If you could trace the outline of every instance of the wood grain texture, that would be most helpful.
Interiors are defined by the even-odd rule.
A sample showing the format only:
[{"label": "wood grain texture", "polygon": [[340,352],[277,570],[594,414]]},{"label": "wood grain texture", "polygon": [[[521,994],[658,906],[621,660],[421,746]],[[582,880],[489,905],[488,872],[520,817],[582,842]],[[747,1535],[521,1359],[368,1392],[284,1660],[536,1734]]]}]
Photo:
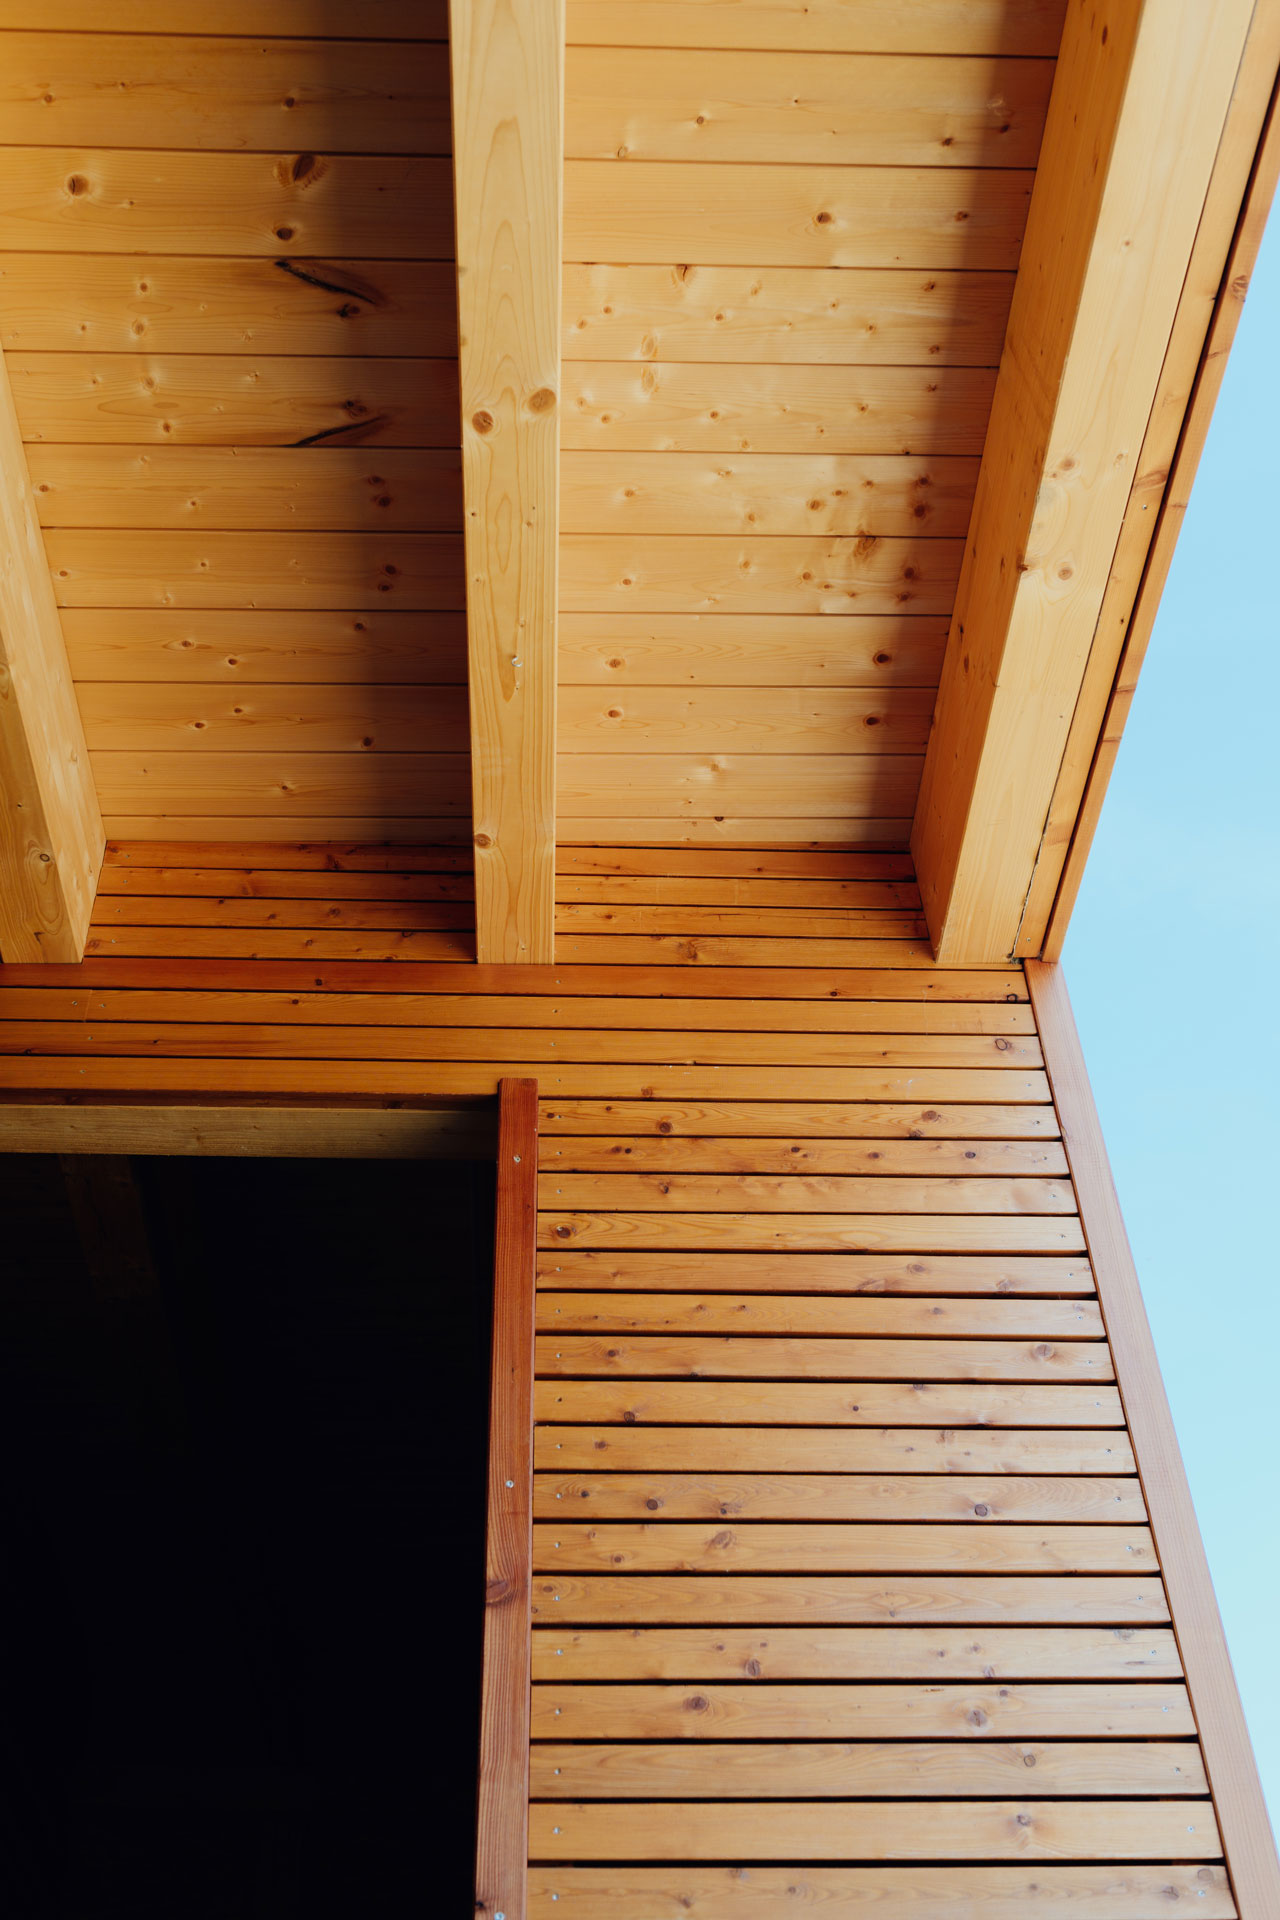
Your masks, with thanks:
[{"label": "wood grain texture", "polygon": [[1022,168],[1035,166],[1052,72],[1045,61],[742,50],[719,47],[630,49],[621,88],[617,52],[608,46],[571,46],[566,54],[566,158],[712,162]]},{"label": "wood grain texture", "polygon": [[0,256],[0,339],[13,350],[226,354],[250,351],[260,355],[455,356],[457,351],[456,276],[453,261],[224,256],[212,273],[208,259],[182,251],[143,256],[17,251]]},{"label": "wood grain texture", "polygon": [[6,199],[0,215],[0,247],[33,252],[271,256],[293,259],[349,254],[355,249],[372,259],[404,256],[406,204],[413,205],[417,257],[446,261],[454,255],[450,163],[448,158],[371,154],[164,151],[88,146],[6,148]]},{"label": "wood grain texture", "polygon": [[[1163,1920],[1172,1897],[1192,1907],[1201,1920],[1231,1920],[1236,1911],[1226,1873],[1216,1866],[1066,1866],[1038,1863],[1033,1866],[808,1867],[801,1877],[807,1897],[857,1916],[892,1910],[895,1920],[935,1920],[948,1903],[967,1902],[987,1920],[1024,1920],[1030,1902],[1046,1920],[1075,1920],[1083,1910],[1094,1920]],[[785,1920],[795,1911],[796,1867],[752,1867],[749,1907],[744,1901],[740,1870],[723,1867],[580,1867],[542,1864],[530,1872],[530,1920],[596,1920],[605,1901],[612,1920],[676,1920],[692,1908],[705,1920]]]},{"label": "wood grain texture", "polygon": [[[439,43],[349,39],[339,54],[322,39],[247,40],[230,34],[158,33],[153,29],[142,33],[9,31],[4,41],[5,67],[0,92],[7,141],[15,145],[278,151],[316,149],[362,153],[449,154],[450,126],[447,52]],[[95,24],[117,24],[115,9]]]},{"label": "wood grain texture", "polygon": [[81,959],[106,838],[78,710],[4,357],[0,354],[0,713],[0,958],[7,962],[73,962]]},{"label": "wood grain texture", "polygon": [[537,1081],[507,1078],[500,1088],[486,1551],[486,1586],[477,1831],[476,1912],[524,1920],[527,1847],[531,1648],[529,1611],[532,1509],[532,1394],[534,1172],[537,1144]]},{"label": "wood grain texture", "polygon": [[1107,589],[1077,713],[1072,725],[1018,944],[1018,952],[1058,960],[1173,556],[1280,174],[1280,115],[1276,111],[1273,80],[1280,65],[1280,15],[1265,7],[1256,11],[1222,140]]},{"label": "wood grain texture", "polygon": [[[728,616],[698,613],[645,615],[611,610],[608,614],[561,612],[559,624],[559,677],[561,687],[703,686],[813,688],[909,686],[936,688],[946,636],[946,617],[911,614],[794,616],[741,613]],[[565,455],[562,465],[566,471],[577,456]]]},{"label": "wood grain texture", "polygon": [[733,1383],[679,1380],[555,1381],[541,1382],[534,1393],[537,1420],[613,1424],[889,1427],[917,1422],[950,1427],[1123,1427],[1119,1394],[1110,1386],[931,1383],[858,1383],[855,1388],[825,1383],[763,1380]]},{"label": "wood grain texture", "polygon": [[940,614],[950,610],[964,546],[960,540],[897,538],[765,538],[684,534],[626,536],[565,533],[561,543],[561,604],[566,611],[588,613],[637,611],[647,613],[718,612],[749,614],[893,613]]},{"label": "wood grain texture", "polygon": [[[248,34],[270,38],[316,35],[347,40],[352,16],[344,0],[183,0],[183,25],[190,34]],[[444,0],[362,0],[363,23],[370,38],[412,42],[424,38],[443,40],[447,37],[447,11]],[[0,7],[0,27],[88,32],[101,30],[102,12],[96,0],[4,0]],[[154,32],[156,23],[152,0],[112,0],[112,23],[118,31]],[[1040,6],[1044,0],[1019,0],[1020,5]]]},{"label": "wood grain texture", "polygon": [[1249,0],[1234,0],[1211,19],[1174,1],[1108,12],[1083,3],[1070,5],[1012,312],[912,841],[940,960],[1006,956],[1013,952],[1145,431],[1174,322],[1252,12]]},{"label": "wood grain texture", "polygon": [[454,450],[381,448],[375,458],[360,448],[210,447],[162,447],[139,452],[108,445],[33,445],[28,460],[42,527],[297,530],[425,532],[462,529],[460,455]]},{"label": "wood grain texture", "polygon": [[1018,1800],[1014,1802],[845,1803],[841,1805],[773,1802],[682,1807],[677,1804],[541,1805],[531,1810],[530,1844],[535,1860],[606,1859],[620,1854],[632,1859],[765,1860],[784,1854],[794,1860],[1041,1860],[1220,1859],[1221,1848],[1211,1810],[1174,1803],[1110,1802],[1067,1803]]},{"label": "wood grain texture", "polygon": [[548,1801],[606,1798],[701,1798],[708,1778],[714,1778],[718,1799],[934,1797],[1008,1796],[1024,1789],[1032,1766],[1035,1795],[1098,1796],[1140,1794],[1193,1795],[1207,1790],[1197,1747],[1185,1742],[1072,1742],[965,1745],[922,1742],[886,1743],[715,1743],[693,1748],[652,1743],[577,1745],[543,1742],[532,1748],[531,1785],[535,1797]]},{"label": "wood grain texture", "polygon": [[772,1470],[785,1453],[788,1471],[860,1474],[891,1471],[923,1477],[957,1474],[1133,1474],[1136,1470],[1127,1437],[1112,1431],[1077,1432],[1065,1428],[1022,1432],[912,1428],[875,1430],[790,1428],[783,1433],[751,1428],[657,1428],[542,1425],[535,1433],[535,1463],[541,1470],[565,1472],[576,1470],[631,1472],[676,1469],[690,1472]]},{"label": "wood grain texture", "polygon": [[656,266],[692,256],[693,264],[740,266],[747,260],[769,267],[1008,269],[1016,267],[1033,176],[1029,170],[924,167],[738,164],[570,159],[565,164],[565,258],[575,261],[619,260]]},{"label": "wood grain texture", "polygon": [[207,686],[171,686],[161,682],[97,682],[82,683],[78,694],[89,749],[178,750],[194,753],[247,750],[265,753],[393,751],[467,753],[469,742],[466,690],[456,687],[257,686],[235,692]]},{"label": "wood grain texture", "polygon": [[[834,1738],[948,1737],[967,1739],[1033,1737],[1165,1736],[1194,1732],[1184,1688],[1176,1684],[1022,1684],[1015,1687],[838,1683],[827,1685],[716,1682],[683,1686],[658,1684],[601,1686],[547,1682],[534,1685],[531,1730],[534,1738],[675,1739],[698,1740],[717,1737]],[[1209,1823],[1191,1857],[1222,1854],[1208,1808]],[[1187,1809],[1176,1809],[1186,1837]],[[997,1537],[983,1532],[983,1544]],[[894,1852],[910,1845],[900,1839]]]},{"label": "wood grain texture", "polygon": [[622,1615],[636,1623],[746,1624],[877,1625],[911,1622],[923,1627],[954,1623],[981,1625],[1103,1623],[1144,1627],[1166,1623],[1169,1617],[1161,1580],[1149,1573],[1120,1576],[1075,1575],[1070,1579],[960,1573],[900,1576],[888,1581],[876,1575],[784,1574],[647,1574],[643,1576],[559,1573],[541,1575],[533,1585],[533,1615],[542,1625],[603,1624]]},{"label": "wood grain texture", "polygon": [[901,456],[751,455],[710,459],[696,454],[649,452],[626,455],[581,449],[564,455],[561,470],[561,523],[567,533],[793,536],[965,536],[978,469],[976,460],[939,457],[912,460]]},{"label": "wood grain texture", "polygon": [[371,1159],[488,1159],[495,1149],[493,1116],[473,1109],[387,1108],[183,1105],[175,1103],[120,1105],[27,1104],[7,1099],[0,1102],[0,1152],[114,1155],[209,1155],[235,1157]]},{"label": "wood grain texture", "polygon": [[838,366],[663,363],[639,366],[630,361],[597,360],[565,362],[563,441],[566,450],[658,451],[923,456],[974,456],[982,451],[995,377],[982,367]]},{"label": "wood grain texture", "polygon": [[[787,1472],[699,1473],[548,1472],[536,1477],[535,1514],[549,1521],[570,1513],[605,1520],[647,1520],[656,1512],[669,1521],[731,1517],[734,1521],[931,1522],[1134,1524],[1147,1518],[1136,1481],[1063,1476],[954,1479],[947,1476],[815,1474],[794,1471],[788,1443],[774,1454],[786,1460]],[[746,1642],[712,1647],[709,1642],[680,1640],[660,1654],[639,1640],[560,1649],[557,1659],[540,1673],[540,1678],[669,1678],[757,1676],[755,1669],[773,1678],[891,1677],[902,1650],[875,1638],[863,1648],[860,1674],[851,1677],[834,1643],[817,1650],[806,1643],[800,1670],[787,1657],[785,1633],[741,1651]],[[909,1669],[922,1677],[964,1673],[966,1664],[920,1648],[920,1662]],[[1105,1671],[1122,1677],[1142,1677],[1143,1659],[1131,1649],[1127,1664],[1118,1652]],[[1056,1678],[1090,1678],[1086,1659],[1073,1666],[1068,1655],[1066,1665],[1052,1670]],[[1181,1671],[1162,1657],[1152,1672]],[[987,1665],[1000,1666],[993,1653]]]},{"label": "wood grain texture", "polygon": [[[465,615],[459,610],[404,610],[380,607],[352,612],[286,609],[63,608],[61,618],[75,681],[152,682],[237,686],[249,684],[465,685],[466,673]],[[343,833],[313,837],[338,844],[358,837]],[[140,832],[128,838],[144,843],[158,836]],[[420,828],[415,842],[430,836]]]},{"label": "wood grain texture", "polygon": [[454,0],[451,9],[464,477],[477,897],[477,951],[480,961],[550,963],[554,947],[555,725],[560,370],[559,366],[564,24],[562,4]]},{"label": "wood grain texture", "polygon": [[[905,753],[924,751],[934,696],[930,688],[841,689],[632,687],[607,689],[564,687],[559,692],[559,742],[562,755],[606,751],[655,753],[704,752],[774,753]],[[660,575],[664,584],[656,592],[673,600],[682,596],[677,562],[669,567],[657,552],[644,568],[650,579]],[[770,555],[759,568],[741,569],[746,598],[752,573],[767,571]],[[636,598],[646,598],[644,582],[637,582]],[[760,600],[768,602],[768,589],[760,589]],[[652,931],[666,931],[655,919]],[[847,597],[861,597],[861,586]]]},{"label": "wood grain texture", "polygon": [[[846,0],[811,0],[802,8],[783,0],[655,0],[570,0],[568,38],[572,45],[793,49],[826,52],[873,52],[964,55],[996,52],[1047,57],[1057,52],[1063,12],[1062,0],[972,0],[960,10],[946,0],[861,0],[851,7]],[[76,4],[78,0],[59,0],[60,7]]]},{"label": "wood grain texture", "polygon": [[458,444],[457,365],[453,359],[294,357],[244,352],[230,355],[23,351],[10,354],[15,400],[24,439],[44,443],[223,446],[379,445],[446,448]]},{"label": "wood grain texture", "polygon": [[996,367],[998,363],[1013,283],[1012,272],[954,270],[943,275],[898,269],[709,267],[686,264],[650,266],[569,262],[565,264],[563,354],[566,361],[732,362]]},{"label": "wood grain texture", "polygon": [[1241,1919],[1258,1920],[1280,1905],[1280,1868],[1186,1478],[1066,990],[1058,967],[1034,960],[1027,965],[1027,978],[1051,1070],[1052,1082],[1123,1399],[1154,1530],[1164,1559],[1167,1586]]}]

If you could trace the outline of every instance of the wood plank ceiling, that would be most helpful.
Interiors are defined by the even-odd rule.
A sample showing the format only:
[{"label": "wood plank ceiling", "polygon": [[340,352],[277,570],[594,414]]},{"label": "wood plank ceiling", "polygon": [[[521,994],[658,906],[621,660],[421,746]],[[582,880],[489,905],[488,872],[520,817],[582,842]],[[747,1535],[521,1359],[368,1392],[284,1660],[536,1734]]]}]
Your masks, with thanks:
[{"label": "wood plank ceiling", "polygon": [[[574,0],[567,62],[559,829],[565,839],[906,842],[1060,32],[1060,5],[795,10],[641,9]],[[469,830],[448,62],[443,9],[375,8],[360,40],[331,8],[205,3],[169,32],[158,8],[12,4],[0,9],[5,192],[0,228],[0,327],[107,829],[111,836],[442,839]]]},{"label": "wood plank ceiling", "polygon": [[832,8],[620,7],[611,0],[580,0],[570,11],[567,57],[560,671],[560,838],[578,840],[903,842],[909,832],[1060,34],[1061,8]]},{"label": "wood plank ceiling", "polygon": [[205,1],[192,7],[7,5],[0,9],[4,194],[0,207],[0,328],[108,833],[257,838],[435,838],[468,830],[469,810],[448,56],[442,7],[381,5],[371,10],[369,38],[345,39],[351,15],[330,6]]}]

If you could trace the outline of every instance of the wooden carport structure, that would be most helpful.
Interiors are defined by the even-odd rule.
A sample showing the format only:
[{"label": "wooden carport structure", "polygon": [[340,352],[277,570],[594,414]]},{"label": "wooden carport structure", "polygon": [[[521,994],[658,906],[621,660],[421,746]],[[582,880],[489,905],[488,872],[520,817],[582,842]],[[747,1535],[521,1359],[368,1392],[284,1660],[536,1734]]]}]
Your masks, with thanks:
[{"label": "wooden carport structure", "polygon": [[0,1144],[6,1152],[473,1152],[502,1084],[488,1672],[477,1911],[511,1920],[772,1920],[808,1902],[841,1917],[1154,1920],[1185,1901],[1204,1920],[1280,1913],[1280,1874],[1057,961],[1275,181],[1280,7],[1255,0],[567,0],[367,0],[190,0],[176,20],[151,0],[1,0]]}]

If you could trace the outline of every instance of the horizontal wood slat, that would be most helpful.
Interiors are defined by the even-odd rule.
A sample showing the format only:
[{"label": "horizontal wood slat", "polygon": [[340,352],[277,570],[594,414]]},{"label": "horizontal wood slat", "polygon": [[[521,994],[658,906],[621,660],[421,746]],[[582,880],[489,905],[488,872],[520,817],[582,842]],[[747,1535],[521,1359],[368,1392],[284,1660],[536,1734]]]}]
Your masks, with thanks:
[{"label": "horizontal wood slat", "polygon": [[672,362],[638,367],[630,361],[602,361],[565,363],[563,437],[564,449],[778,454],[972,456],[980,453],[994,387],[994,374],[983,368],[844,367],[825,365],[701,365]]},{"label": "horizontal wood slat", "polygon": [[[369,355],[452,357],[458,352],[454,260],[379,260],[337,257],[290,259],[277,245],[271,258],[223,255],[212,273],[208,259],[185,252],[185,242],[178,250],[144,256],[15,250],[0,257],[0,302],[6,348],[16,351],[121,353],[143,349],[149,354],[240,354],[249,345],[256,356]],[[347,239],[358,246],[360,233],[354,225]]]},{"label": "horizontal wood slat", "polygon": [[451,161],[414,155],[295,153],[291,141],[285,154],[169,150],[159,166],[152,151],[94,145],[6,148],[6,196],[0,219],[0,246],[38,252],[246,255],[297,258],[348,252],[357,237],[360,252],[371,259],[404,257],[406,197],[414,207],[415,252],[424,259],[453,259]]},{"label": "horizontal wood slat", "polygon": [[905,1427],[880,1431],[791,1427],[783,1434],[756,1428],[684,1428],[545,1425],[535,1435],[535,1462],[541,1471],[602,1473],[674,1470],[684,1472],[774,1470],[785,1457],[787,1473],[821,1472],[850,1475],[893,1472],[903,1475],[1037,1474],[1046,1475],[1099,1474],[1127,1475],[1136,1471],[1132,1450],[1123,1433],[1058,1429],[1016,1432]]},{"label": "horizontal wood slat", "polygon": [[[798,49],[834,53],[988,54],[997,48],[1014,55],[1053,56],[1057,51],[1064,9],[1063,0],[971,0],[960,10],[946,0],[861,0],[853,7],[844,0],[810,0],[799,10],[788,0],[756,0],[747,8],[737,0],[568,0],[568,44],[633,47]],[[84,5],[84,0],[58,0],[59,6]]]},{"label": "horizontal wood slat", "polygon": [[1074,1575],[1071,1579],[949,1572],[941,1575],[897,1575],[889,1585],[879,1575],[715,1573],[685,1574],[567,1573],[558,1569],[535,1580],[532,1605],[535,1621],[548,1625],[617,1622],[712,1624],[879,1624],[912,1621],[918,1624],[1109,1623],[1142,1627],[1169,1621],[1161,1579],[1145,1571],[1123,1576]]},{"label": "horizontal wood slat", "polygon": [[749,1804],[684,1808],[672,1804],[532,1807],[529,1844],[535,1860],[597,1859],[623,1856],[646,1859],[774,1859],[781,1853],[793,1860],[982,1859],[1032,1859],[1058,1863],[1064,1859],[1220,1859],[1222,1850],[1211,1811],[1174,1804],[1088,1802],[943,1802],[829,1806],[770,1802],[766,1810]]},{"label": "horizontal wood slat", "polygon": [[[1010,269],[1016,267],[1033,177],[1031,171],[995,168],[738,164],[570,159],[565,165],[564,258],[576,261],[625,260],[639,264],[664,264],[692,252],[697,264],[738,266],[748,260],[766,266]],[[347,191],[354,197],[365,183],[356,175]]]},{"label": "horizontal wood slat", "polygon": [[[173,22],[190,28],[186,34],[155,32],[155,15],[144,33],[7,32],[5,39],[5,134],[10,144],[224,150],[318,149],[359,153],[449,154],[451,145],[447,48],[436,42],[351,39],[339,57],[325,39],[247,40],[228,34],[197,37],[186,5]],[[120,11],[115,7],[93,24],[116,25]]]},{"label": "horizontal wood slat", "polygon": [[661,265],[565,262],[563,359],[624,361],[847,365],[998,366],[1012,290],[1012,272],[957,270],[944,274],[890,268],[756,267],[674,264]]},{"label": "horizontal wood slat", "polygon": [[[1183,1686],[1170,1684],[1113,1685],[915,1686],[889,1683],[773,1686],[762,1683],[699,1682],[692,1694],[687,1686],[616,1684],[608,1687],[544,1682],[533,1687],[531,1737],[596,1738],[699,1739],[732,1732],[742,1738],[885,1738],[896,1734],[970,1739],[1059,1736],[1167,1736],[1194,1732]],[[1192,1857],[1205,1857],[1204,1841]]]},{"label": "horizontal wood slat", "polygon": [[1206,1781],[1196,1746],[1183,1742],[1071,1742],[963,1745],[920,1742],[859,1743],[722,1743],[691,1748],[647,1743],[574,1745],[539,1741],[532,1749],[531,1791],[535,1799],[702,1799],[710,1777],[720,1799],[952,1797],[1007,1796],[1026,1789],[1030,1768],[1036,1795],[1204,1794]]},{"label": "horizontal wood slat", "polygon": [[618,54],[609,46],[570,46],[567,53],[565,151],[567,158],[713,162],[836,162],[844,165],[1014,168],[1035,166],[1052,72],[1047,62],[726,49],[721,47],[630,49],[623,89],[619,88]]},{"label": "horizontal wood slat", "polygon": [[[1031,1866],[807,1867],[802,1878],[808,1898],[856,1908],[869,1899],[892,1903],[895,1920],[933,1920],[943,1902],[968,1899],[986,1920],[1023,1920],[1032,1900],[1046,1920],[1074,1920],[1083,1904],[1093,1920],[1163,1920],[1172,1897],[1193,1907],[1200,1920],[1232,1920],[1237,1911],[1224,1869],[1211,1866],[1063,1866],[1038,1862]],[[651,1920],[655,1912],[677,1915],[696,1902],[700,1920],[786,1920],[795,1910],[796,1867],[752,1867],[749,1906],[744,1899],[741,1869],[721,1867],[583,1867],[541,1864],[530,1871],[530,1920],[596,1920],[602,1899],[608,1899],[611,1920]]]}]

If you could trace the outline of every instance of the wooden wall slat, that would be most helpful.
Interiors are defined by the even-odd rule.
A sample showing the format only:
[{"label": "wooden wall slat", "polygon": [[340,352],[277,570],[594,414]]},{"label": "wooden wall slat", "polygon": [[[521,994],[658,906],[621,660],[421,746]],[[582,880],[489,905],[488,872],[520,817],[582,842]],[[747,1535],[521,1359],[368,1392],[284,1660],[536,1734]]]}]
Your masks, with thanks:
[{"label": "wooden wall slat", "polygon": [[500,1086],[495,1239],[483,1677],[477,1829],[476,1912],[524,1920],[527,1845],[531,1651],[530,1592],[532,1504],[532,1420],[535,1181],[538,1105],[536,1080],[507,1077]]}]

